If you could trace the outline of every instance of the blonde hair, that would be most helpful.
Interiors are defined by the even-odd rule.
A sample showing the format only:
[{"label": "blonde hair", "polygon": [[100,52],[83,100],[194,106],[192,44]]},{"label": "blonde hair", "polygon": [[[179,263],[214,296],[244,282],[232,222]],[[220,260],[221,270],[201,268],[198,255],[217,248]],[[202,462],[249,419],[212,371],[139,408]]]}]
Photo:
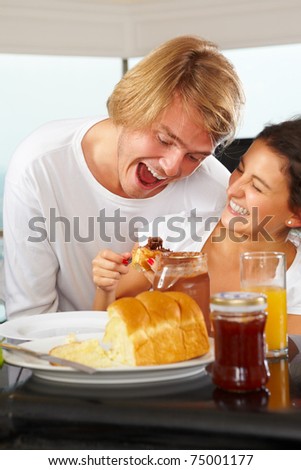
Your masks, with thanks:
[{"label": "blonde hair", "polygon": [[116,86],[107,103],[109,115],[115,124],[138,130],[145,128],[149,128],[163,110],[170,104],[176,95],[180,96],[185,108],[194,107],[200,118],[198,123],[203,124],[216,145],[222,142],[229,143],[233,140],[239,120],[241,107],[244,101],[244,96],[239,78],[232,65],[222,54],[214,44],[196,36],[180,36],[164,43],[148,55],[133,68],[127,72]]}]

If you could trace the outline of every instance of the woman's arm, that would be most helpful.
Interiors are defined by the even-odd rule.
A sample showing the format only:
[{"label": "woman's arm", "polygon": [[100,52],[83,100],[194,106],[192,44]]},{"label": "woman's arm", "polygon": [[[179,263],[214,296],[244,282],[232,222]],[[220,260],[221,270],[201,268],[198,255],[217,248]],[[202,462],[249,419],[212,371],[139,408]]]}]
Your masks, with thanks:
[{"label": "woman's arm", "polygon": [[288,334],[292,334],[301,335],[301,315],[293,314],[288,314]]},{"label": "woman's arm", "polygon": [[[118,284],[116,292],[116,298],[119,298],[127,296],[135,296],[144,291],[149,290],[152,286],[151,276],[147,279],[144,273],[137,270],[131,266],[130,267],[128,273],[120,279],[120,281]],[[154,273],[151,270],[151,275]]]}]

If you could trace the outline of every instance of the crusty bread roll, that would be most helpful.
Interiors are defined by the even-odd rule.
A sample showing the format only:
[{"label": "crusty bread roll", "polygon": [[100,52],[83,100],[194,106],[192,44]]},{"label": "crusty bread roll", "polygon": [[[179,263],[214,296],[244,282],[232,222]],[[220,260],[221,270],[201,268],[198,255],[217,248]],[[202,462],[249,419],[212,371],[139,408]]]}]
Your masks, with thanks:
[{"label": "crusty bread roll", "polygon": [[111,343],[118,359],[123,358],[128,365],[157,365],[182,361],[203,355],[209,351],[209,341],[203,314],[195,301],[188,295],[178,292],[170,292],[148,291],[140,294],[134,298],[122,298],[112,303],[108,308],[109,319],[104,338],[104,342]]},{"label": "crusty bread roll", "polygon": [[147,271],[151,269],[150,265],[146,261],[151,258],[153,259],[165,252],[169,252],[170,250],[164,248],[162,239],[159,237],[149,237],[146,245],[137,247],[132,250],[132,264],[135,269]]},{"label": "crusty bread roll", "polygon": [[148,291],[140,294],[135,297],[125,297],[115,301],[108,308],[109,321],[106,326],[103,343],[110,345],[110,350],[104,350],[96,339],[79,342],[75,341],[64,345],[55,347],[50,351],[51,355],[83,363],[95,367],[114,367],[122,365],[135,366],[160,365],[188,360],[203,355],[209,351],[209,341],[204,319],[202,312],[196,302],[189,295],[179,292],[170,292]]}]

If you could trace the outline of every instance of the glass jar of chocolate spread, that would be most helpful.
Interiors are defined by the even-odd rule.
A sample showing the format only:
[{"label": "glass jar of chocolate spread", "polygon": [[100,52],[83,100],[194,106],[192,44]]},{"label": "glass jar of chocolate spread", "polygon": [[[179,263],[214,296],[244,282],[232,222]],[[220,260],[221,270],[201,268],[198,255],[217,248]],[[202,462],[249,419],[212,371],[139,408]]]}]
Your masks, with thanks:
[{"label": "glass jar of chocolate spread", "polygon": [[265,357],[265,341],[264,332],[266,317],[267,298],[264,294],[249,292],[223,292],[212,296],[210,300],[211,316],[213,326],[214,338],[215,360],[212,367],[212,379],[215,385],[225,390],[237,392],[247,392],[261,389],[267,382],[269,375],[269,371]]},{"label": "glass jar of chocolate spread", "polygon": [[203,313],[209,336],[211,332],[210,309],[209,305],[210,297],[210,283],[207,264],[207,255],[199,252],[166,252],[159,258],[153,284],[154,290],[167,291],[176,291],[183,292],[189,295],[196,301]]}]

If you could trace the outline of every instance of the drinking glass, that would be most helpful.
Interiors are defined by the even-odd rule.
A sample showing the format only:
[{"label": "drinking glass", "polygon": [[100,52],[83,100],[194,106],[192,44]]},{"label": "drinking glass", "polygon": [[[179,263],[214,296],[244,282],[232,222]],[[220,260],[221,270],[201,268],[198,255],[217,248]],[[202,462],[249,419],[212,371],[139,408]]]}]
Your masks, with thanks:
[{"label": "drinking glass", "polygon": [[265,329],[266,345],[266,357],[285,357],[288,353],[287,320],[286,283],[286,257],[284,253],[280,252],[263,252],[248,252],[242,253],[240,260],[241,289],[245,291],[254,291],[264,293],[267,297],[267,311],[268,315]]}]

